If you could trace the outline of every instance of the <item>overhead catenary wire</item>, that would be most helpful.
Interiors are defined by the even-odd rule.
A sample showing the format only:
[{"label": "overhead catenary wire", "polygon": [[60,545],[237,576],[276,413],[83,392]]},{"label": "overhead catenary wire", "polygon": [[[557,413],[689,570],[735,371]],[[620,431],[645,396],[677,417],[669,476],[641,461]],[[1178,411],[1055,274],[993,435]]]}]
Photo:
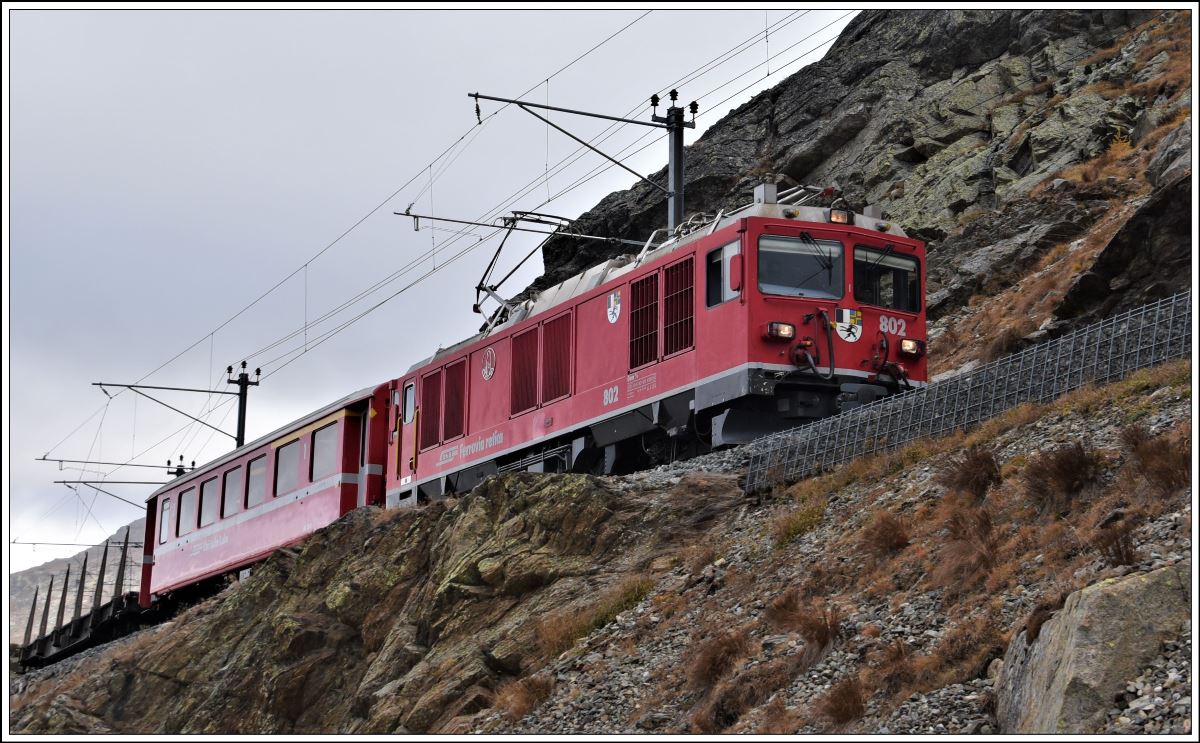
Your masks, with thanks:
[{"label": "overhead catenary wire", "polygon": [[[570,191],[573,188],[578,186],[580,182],[576,182],[576,183],[566,189],[561,190],[559,194],[552,196],[545,201],[544,200],[543,204],[548,203],[556,198],[560,197],[563,194]],[[338,332],[348,326],[349,323],[341,325],[337,328],[334,329],[333,333],[328,334],[322,337],[319,337],[318,345],[326,340],[330,337],[337,332]],[[579,157],[575,157],[572,161],[570,158],[572,156],[568,156],[568,158],[564,158],[564,162],[568,164],[570,164],[577,161]],[[458,238],[462,238],[460,237],[472,234],[468,231],[462,231],[455,236]],[[456,259],[467,252],[468,251],[462,251],[451,259],[452,261]],[[360,314],[351,320],[351,323],[356,320],[368,313],[360,313]],[[456,159],[461,156],[462,152],[466,150],[465,149],[460,151],[455,154],[454,159]],[[368,310],[367,312],[369,312],[381,305],[383,303],[379,303],[374,307]],[[577,150],[574,154],[578,155],[583,154],[582,148],[581,150]],[[472,132],[477,135],[478,133],[478,129],[473,127]],[[548,170],[544,170],[543,177],[544,178],[548,177],[547,176]],[[308,323],[306,318],[306,320],[304,330],[307,331],[308,327]],[[306,264],[302,264],[302,268],[306,269],[308,264],[308,262],[304,263]],[[411,288],[412,284],[408,286],[403,288],[401,291],[403,291],[409,288]],[[195,425],[190,423],[188,425],[184,427],[185,429],[190,426]],[[606,168],[608,167],[601,167],[600,171],[608,169]],[[389,299],[400,293],[398,292],[397,294],[393,294]],[[274,373],[278,371],[280,369],[277,369],[270,373]],[[435,267],[434,271],[440,270],[439,268]],[[636,111],[638,107],[636,107],[632,110]],[[447,263],[443,265],[443,267],[449,264]],[[327,249],[332,246],[327,246],[326,249]],[[639,148],[638,152],[642,151],[640,149]],[[590,181],[590,176],[589,178],[586,179]],[[233,317],[229,320],[232,321]],[[793,43],[793,48],[795,46]],[[436,243],[434,247],[436,248]],[[210,440],[211,438],[211,433],[210,435]],[[789,49],[792,48],[792,47],[789,47]],[[225,414],[228,415],[228,412]],[[712,69],[716,69],[715,67]],[[711,71],[711,69],[710,70],[705,71]],[[718,86],[718,90],[720,86]],[[617,127],[618,129],[621,127]],[[495,232],[492,234],[496,234]],[[388,300],[384,300],[385,302]],[[291,363],[290,361],[287,363]],[[641,149],[644,149],[644,147],[642,148]],[[592,176],[591,177],[594,177],[594,175]],[[708,111],[705,112],[708,113]],[[214,332],[215,334],[215,329]],[[178,433],[177,431],[176,434]]]},{"label": "overhead catenary wire", "polygon": [[[199,345],[203,340],[221,330],[286,283],[298,273],[334,246],[382,208],[426,172],[427,168],[422,166],[412,177],[292,272],[282,278],[209,332],[137,380],[144,381]],[[564,72],[631,27],[651,14],[654,10],[647,10],[560,67],[544,79],[549,80]],[[480,128],[500,111],[496,111],[478,121],[432,160],[429,167],[435,165],[470,135],[477,134]],[[47,456],[53,452],[101,411],[97,410],[48,451]],[[119,390],[116,395],[122,394],[126,390]],[[528,90],[536,89],[537,84]]]},{"label": "overhead catenary wire", "polygon": [[[378,282],[349,300],[344,302],[325,316],[316,322],[320,322],[345,309],[354,304],[388,283],[398,278],[404,274],[415,268],[416,264],[422,261],[429,253],[424,254],[424,256],[420,256],[412,262],[398,270],[388,277]],[[412,284],[399,292],[392,294],[381,302],[374,305],[350,319],[349,321],[337,326],[327,333],[321,336],[321,343],[355,322],[397,296],[408,288],[412,287]],[[277,340],[263,349],[246,356],[252,358],[266,351],[279,346],[287,340],[296,335],[298,331],[294,331]],[[291,349],[283,354],[275,357],[267,361],[262,363],[262,366],[268,367],[291,355],[296,352],[296,349]],[[828,23],[802,39],[802,41],[807,39],[850,15],[852,13],[847,13]],[[542,202],[543,205],[567,192],[581,184],[578,181],[574,184],[561,192],[556,196],[547,201]],[[529,188],[536,187],[540,179],[536,178],[523,189],[517,190],[520,192],[528,193]],[[509,204],[513,203],[516,198],[507,200],[498,207],[488,214],[493,214],[502,209]],[[468,231],[464,231],[458,234],[458,237],[469,235],[478,237],[475,233]],[[798,45],[794,43],[779,53],[782,54]],[[436,243],[437,249],[442,249],[446,243]],[[582,147],[573,154],[582,154],[584,151]],[[725,85],[729,84],[727,81],[713,90],[719,89]],[[808,52],[809,53],[827,42],[823,42],[822,44],[818,45]],[[743,76],[748,73],[743,73],[737,77],[733,78],[735,80]],[[288,360],[287,364],[292,363],[296,358]],[[642,107],[640,103],[639,106],[634,107],[634,111]],[[591,177],[594,177],[600,173],[593,173]],[[499,233],[493,232],[489,237]],[[455,258],[460,257],[461,253],[455,256]],[[761,35],[761,32],[755,35],[755,37]],[[591,179],[587,177],[584,182]],[[280,369],[275,369],[272,374]],[[572,156],[569,155],[564,161]],[[477,246],[477,244],[472,246],[472,248]],[[503,104],[506,106],[511,104]],[[579,159],[576,156],[575,160]],[[605,169],[603,167],[601,171]],[[791,64],[792,62],[786,63]]]}]

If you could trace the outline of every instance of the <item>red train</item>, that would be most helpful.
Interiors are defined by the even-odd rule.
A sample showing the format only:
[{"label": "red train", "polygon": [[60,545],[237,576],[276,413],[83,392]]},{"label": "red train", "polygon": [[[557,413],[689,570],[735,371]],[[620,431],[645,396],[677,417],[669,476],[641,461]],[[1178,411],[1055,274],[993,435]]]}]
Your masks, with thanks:
[{"label": "red train", "polygon": [[447,494],[466,492],[491,473],[514,470],[617,473],[739,442],[827,415],[927,381],[925,352],[924,245],[882,219],[831,206],[786,203],[811,196],[801,187],[777,196],[773,184],[755,190],[755,203],[700,224],[692,231],[594,267],[515,307],[485,332],[439,351],[395,379],[345,398],[173,481],[148,498],[140,604],[251,564],[362,505],[408,506]]}]

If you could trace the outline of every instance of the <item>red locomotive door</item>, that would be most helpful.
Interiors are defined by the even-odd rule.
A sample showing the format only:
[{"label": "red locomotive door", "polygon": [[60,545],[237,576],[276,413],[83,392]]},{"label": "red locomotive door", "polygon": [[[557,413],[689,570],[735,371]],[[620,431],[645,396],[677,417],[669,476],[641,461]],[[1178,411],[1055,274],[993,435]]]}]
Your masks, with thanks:
[{"label": "red locomotive door", "polygon": [[415,477],[418,448],[419,416],[416,406],[415,378],[404,381],[402,386],[397,424],[397,448],[396,475],[401,487],[410,485]]}]

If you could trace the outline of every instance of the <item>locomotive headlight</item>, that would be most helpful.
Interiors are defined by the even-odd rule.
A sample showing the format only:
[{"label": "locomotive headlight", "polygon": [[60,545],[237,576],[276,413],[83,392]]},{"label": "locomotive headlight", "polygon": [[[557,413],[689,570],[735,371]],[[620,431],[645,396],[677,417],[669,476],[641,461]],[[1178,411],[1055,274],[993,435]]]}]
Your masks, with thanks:
[{"label": "locomotive headlight", "polygon": [[839,224],[844,224],[846,225],[853,224],[853,219],[850,210],[831,208],[828,215],[829,222]]},{"label": "locomotive headlight", "polygon": [[796,330],[793,324],[781,322],[770,322],[767,327],[766,337],[774,339],[790,340],[795,337]]},{"label": "locomotive headlight", "polygon": [[902,355],[915,357],[919,357],[925,355],[926,345],[924,341],[913,339],[901,339],[899,351]]}]

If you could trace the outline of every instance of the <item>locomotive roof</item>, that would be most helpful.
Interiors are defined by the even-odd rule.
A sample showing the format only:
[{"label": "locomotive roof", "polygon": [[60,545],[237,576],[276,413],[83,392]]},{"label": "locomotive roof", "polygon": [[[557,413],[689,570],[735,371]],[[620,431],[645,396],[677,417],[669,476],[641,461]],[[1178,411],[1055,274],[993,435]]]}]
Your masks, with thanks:
[{"label": "locomotive roof", "polygon": [[212,470],[244,454],[247,450],[259,447],[285,434],[289,431],[300,428],[333,412],[354,403],[370,397],[376,386],[371,386],[350,394],[300,418],[284,425],[216,459],[204,464],[188,473],[172,480],[156,490],[146,498],[147,502],[167,490],[174,488],[199,476],[206,475]]},{"label": "locomotive roof", "polygon": [[[669,239],[653,247],[649,239],[640,255],[624,254],[600,263],[553,286],[512,308],[506,321],[494,327],[490,332],[494,333],[558,306],[646,263],[678,250],[743,218],[757,217],[828,224],[827,209],[822,207],[771,202],[751,204],[704,223],[686,234]],[[853,212],[854,221],[853,226],[899,237],[907,237],[903,230],[892,221]],[[412,365],[407,372],[420,369],[434,360],[442,357],[489,334],[482,332],[444,348],[440,348],[431,356]]]}]

